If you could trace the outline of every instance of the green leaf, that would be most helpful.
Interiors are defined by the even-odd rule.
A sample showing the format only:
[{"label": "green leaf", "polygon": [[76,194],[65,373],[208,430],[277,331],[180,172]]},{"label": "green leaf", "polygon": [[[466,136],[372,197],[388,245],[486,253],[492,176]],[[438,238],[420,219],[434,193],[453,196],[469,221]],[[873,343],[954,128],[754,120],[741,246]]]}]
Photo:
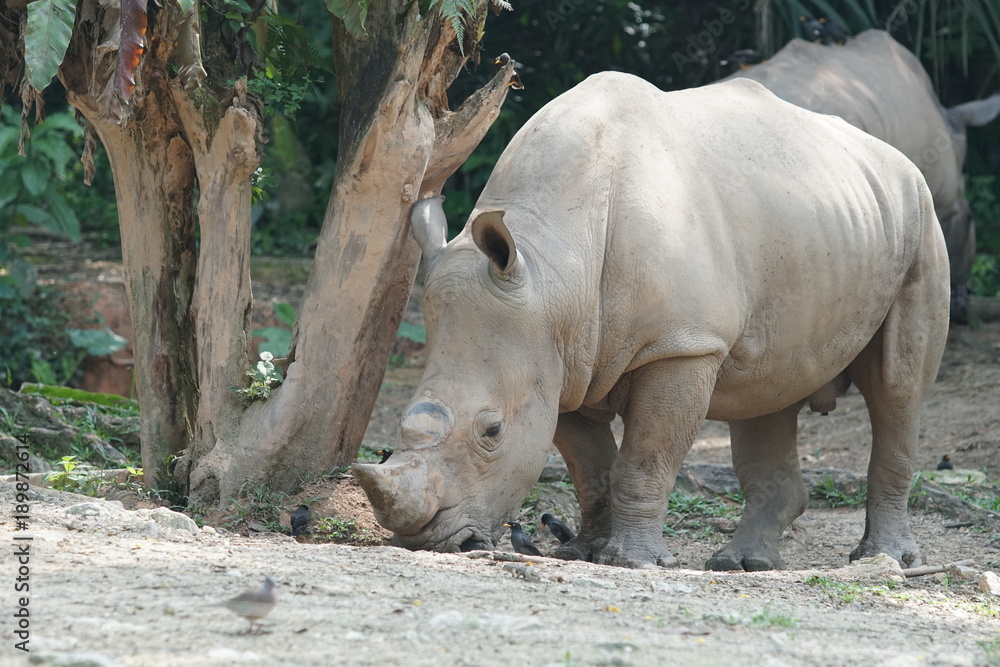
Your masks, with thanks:
[{"label": "green leaf", "polygon": [[49,181],[49,175],[47,170],[40,160],[28,160],[23,166],[21,170],[21,179],[24,186],[30,195],[37,197],[46,191]]},{"label": "green leaf", "polygon": [[420,344],[426,344],[426,331],[424,327],[420,325],[416,325],[408,322],[402,321],[397,334],[397,338],[404,338]]},{"label": "green leaf", "polygon": [[76,2],[72,0],[37,0],[27,5],[27,26],[24,38],[25,48],[25,64],[28,81],[36,90],[40,91],[46,88],[62,63],[71,38],[75,17]]},{"label": "green leaf", "polygon": [[344,23],[345,28],[354,38],[361,39],[367,36],[367,31],[365,25],[370,0],[324,0],[328,10]]},{"label": "green leaf", "polygon": [[275,304],[274,309],[275,314],[278,319],[290,327],[293,327],[296,315],[296,308],[290,304],[284,302]]},{"label": "green leaf", "polygon": [[259,345],[259,352],[270,352],[274,358],[282,358],[288,356],[290,349],[292,335],[290,331],[279,327],[267,327],[253,330],[253,336],[267,339]]},{"label": "green leaf", "polygon": [[183,15],[189,13],[194,5],[195,0],[175,0],[180,9]]},{"label": "green leaf", "polygon": [[0,173],[0,208],[2,208],[15,199],[21,187],[21,181],[15,176],[5,173]]},{"label": "green leaf", "polygon": [[49,195],[48,200],[49,207],[58,227],[57,231],[66,235],[74,242],[79,242],[81,237],[80,226],[79,220],[75,212],[60,192],[54,192]]},{"label": "green leaf", "polygon": [[29,205],[19,205],[14,211],[14,219],[19,222],[24,223],[33,224],[58,233],[60,230],[60,226],[58,222],[50,212],[35,206]]},{"label": "green leaf", "polygon": [[105,356],[125,348],[129,343],[128,339],[118,335],[107,328],[101,329],[79,329],[67,328],[66,332],[73,346],[85,350],[88,355],[96,357]]}]

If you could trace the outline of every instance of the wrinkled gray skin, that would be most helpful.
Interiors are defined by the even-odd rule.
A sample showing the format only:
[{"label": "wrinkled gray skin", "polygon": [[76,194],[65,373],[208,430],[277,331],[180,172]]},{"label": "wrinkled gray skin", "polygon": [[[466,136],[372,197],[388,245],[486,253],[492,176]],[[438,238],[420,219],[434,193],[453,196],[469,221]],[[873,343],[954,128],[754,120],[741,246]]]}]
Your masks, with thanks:
[{"label": "wrinkled gray skin", "polygon": [[[415,205],[412,227],[429,263],[423,308],[428,338],[426,372],[401,423],[399,446],[386,464],[355,464],[354,473],[396,544],[413,549],[492,549],[539,475],[553,440],[567,462],[582,509],[581,533],[556,551],[559,557],[634,567],[672,564],[662,533],[667,499],[679,468],[705,418],[731,421],[734,465],[746,495],[746,510],[733,539],[708,562],[715,569],[782,567],[777,539],[808,502],[796,451],[796,414],[807,401],[824,408],[853,380],[872,411],[873,438],[866,533],[851,558],[886,552],[907,565],[921,561],[907,522],[907,500],[917,441],[920,401],[934,380],[945,342],[948,316],[948,265],[945,245],[923,176],[902,154],[839,119],[811,113],[780,100],[757,83],[741,80],[667,94],[629,74],[597,74],[548,104],[525,125],[503,153],[464,231],[446,246],[439,198]],[[616,413],[625,421],[620,452],[609,426]]]},{"label": "wrinkled gray skin", "polygon": [[960,322],[967,322],[971,269],[975,254],[975,230],[970,208],[965,196],[962,170],[966,155],[966,127],[985,125],[1000,113],[1000,95],[946,109],[941,105],[926,72],[917,58],[884,31],[868,30],[838,47],[825,46],[798,39],[792,40],[767,62],[735,73],[729,78],[749,78],[762,83],[782,99],[815,112],[836,115],[900,150],[920,168],[931,190],[936,212],[946,240],[951,264],[952,318]]}]

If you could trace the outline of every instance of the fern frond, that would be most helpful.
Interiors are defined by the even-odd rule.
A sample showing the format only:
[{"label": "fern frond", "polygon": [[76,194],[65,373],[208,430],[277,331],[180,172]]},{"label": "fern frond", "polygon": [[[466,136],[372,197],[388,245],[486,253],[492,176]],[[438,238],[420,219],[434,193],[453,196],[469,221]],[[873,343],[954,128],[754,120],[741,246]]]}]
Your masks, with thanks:
[{"label": "fern frond", "polygon": [[514,11],[511,3],[506,0],[490,0],[495,12],[498,16],[501,10]]}]

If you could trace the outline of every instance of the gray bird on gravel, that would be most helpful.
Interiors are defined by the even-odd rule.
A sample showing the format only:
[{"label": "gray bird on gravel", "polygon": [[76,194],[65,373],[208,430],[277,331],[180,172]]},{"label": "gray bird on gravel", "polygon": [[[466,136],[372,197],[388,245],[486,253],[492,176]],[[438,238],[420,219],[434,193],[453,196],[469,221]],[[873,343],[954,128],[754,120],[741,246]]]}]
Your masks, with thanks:
[{"label": "gray bird on gravel", "polygon": [[[225,607],[234,613],[248,620],[250,624],[247,634],[252,634],[255,622],[268,615],[276,605],[276,580],[271,576],[267,576],[259,589],[246,591],[229,600],[218,605]],[[258,622],[258,631],[261,626]]]},{"label": "gray bird on gravel", "polygon": [[311,514],[307,505],[303,504],[298,507],[290,516],[291,524],[291,537],[296,537],[305,531],[311,518]]},{"label": "gray bird on gravel", "polygon": [[574,538],[575,536],[571,530],[561,521],[556,518],[551,514],[545,513],[540,518],[541,523],[548,528],[551,533],[563,544]]},{"label": "gray bird on gravel", "polygon": [[511,541],[515,552],[525,555],[543,556],[533,543],[529,536],[524,533],[521,526],[518,522],[504,523],[504,526],[511,528]]}]

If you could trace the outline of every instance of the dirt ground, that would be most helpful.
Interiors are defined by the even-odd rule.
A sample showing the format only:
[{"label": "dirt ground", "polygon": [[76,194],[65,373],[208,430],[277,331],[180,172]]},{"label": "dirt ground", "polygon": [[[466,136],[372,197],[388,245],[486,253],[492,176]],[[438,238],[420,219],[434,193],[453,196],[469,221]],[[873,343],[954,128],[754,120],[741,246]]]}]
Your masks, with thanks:
[{"label": "dirt ground", "polygon": [[[0,534],[12,546],[15,535],[30,535],[30,654],[16,650],[12,615],[20,607],[12,589],[19,564],[10,545],[0,551],[2,638],[0,665],[157,666],[312,665],[963,665],[1000,664],[1000,597],[989,597],[972,582],[941,574],[890,582],[891,569],[845,565],[864,530],[864,512],[856,507],[811,507],[787,532],[781,549],[790,570],[776,573],[717,573],[700,571],[703,563],[726,539],[726,527],[684,526],[667,540],[681,562],[681,569],[636,571],[542,558],[522,572],[519,565],[466,555],[410,552],[387,546],[360,547],[297,541],[278,533],[234,534],[220,527],[204,528],[165,510],[125,510],[120,503],[36,488],[30,492],[29,531],[14,533],[12,484],[0,484]],[[1000,474],[1000,324],[955,328],[935,390],[926,402],[921,433],[921,467],[931,472],[943,454],[950,454],[958,469],[983,470],[994,485]],[[844,397],[830,416],[802,413],[799,442],[803,468],[866,471],[870,435],[863,400],[856,392]],[[968,526],[946,528],[949,517],[914,509],[910,518],[926,563],[937,564],[972,558],[976,569],[1000,571],[1000,524],[987,518]],[[392,444],[399,416],[421,375],[419,354],[388,374],[364,442],[370,450]],[[307,486],[289,505],[314,497],[314,514],[355,519],[360,526],[378,531],[363,493],[348,479],[333,479]],[[259,634],[247,635],[247,622],[215,604],[259,584],[267,574],[278,579],[278,603]],[[729,462],[727,426],[709,422],[689,455],[689,462]],[[542,494],[522,518],[532,528],[539,512],[555,510],[577,523],[576,507],[564,485],[561,493]],[[538,534],[536,541],[546,554],[556,543]]]}]

